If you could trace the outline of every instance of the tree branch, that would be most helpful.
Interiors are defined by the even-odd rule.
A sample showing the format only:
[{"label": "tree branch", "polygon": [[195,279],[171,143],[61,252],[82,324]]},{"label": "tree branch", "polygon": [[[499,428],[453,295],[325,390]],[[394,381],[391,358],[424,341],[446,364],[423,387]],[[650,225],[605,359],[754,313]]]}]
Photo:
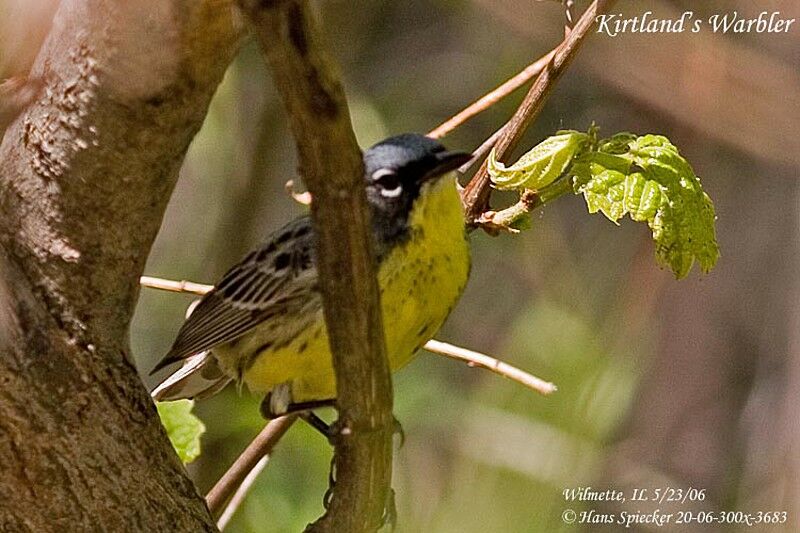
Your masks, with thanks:
[{"label": "tree branch", "polygon": [[317,237],[317,265],[329,339],[337,383],[337,404],[338,412],[335,466],[337,480],[327,513],[311,528],[320,531],[373,531],[380,525],[390,485],[393,423],[391,382],[385,353],[383,327],[369,230],[367,202],[363,182],[363,161],[351,126],[343,89],[333,65],[320,41],[319,33],[306,1],[288,0],[269,3],[241,0],[240,4],[251,21],[287,110],[298,150],[300,173],[314,199],[311,210]]},{"label": "tree branch", "polygon": [[11,531],[46,531],[60,525],[72,530],[213,531],[215,524],[166,437],[151,400],[129,357],[128,327],[139,291],[138,281],[190,141],[203,122],[211,98],[238,46],[239,34],[232,21],[231,5],[218,0],[147,2],[77,0],[60,3],[51,30],[33,66],[29,79],[41,79],[45,88],[9,126],[0,145],[0,459],[0,529]]},{"label": "tree branch", "polygon": [[[471,367],[485,368],[497,374],[517,382],[537,392],[547,395],[557,390],[556,386],[511,365],[488,355],[451,344],[431,339],[423,347],[426,351],[453,359],[465,362]],[[185,293],[203,295],[211,290],[214,286],[185,281],[175,281],[154,277],[142,276],[140,281],[142,286],[172,292]],[[269,453],[268,449],[263,453]]]},{"label": "tree branch", "polygon": [[173,292],[194,294],[202,296],[213,290],[213,285],[202,284],[184,280],[178,281],[169,280],[150,276],[140,276],[140,285],[149,288],[153,288]]},{"label": "tree branch", "polygon": [[[548,96],[590,32],[598,15],[606,11],[613,0],[594,0],[586,10],[558,48],[552,60],[541,72],[513,116],[506,125],[495,146],[496,154],[499,161],[506,162],[529,126],[540,113]],[[479,169],[464,189],[463,196],[468,224],[476,224],[481,214],[489,208],[490,183],[485,159]]]},{"label": "tree branch", "polygon": [[266,466],[270,456],[265,454],[247,474],[232,496],[220,516],[217,522],[217,526],[220,531],[224,531],[230,521],[238,509],[241,505],[260,474]]},{"label": "tree branch", "polygon": [[517,382],[543,395],[548,395],[558,390],[556,385],[550,382],[545,381],[522,370],[490,356],[447,343],[431,339],[424,345],[424,349],[437,354],[467,363],[471,367],[484,368],[502,376]]},{"label": "tree branch", "polygon": [[217,521],[217,526],[220,531],[224,531],[237,511],[244,501],[258,478],[267,466],[269,459],[269,455],[264,455],[256,464],[251,471],[247,473],[241,484],[236,490],[228,503],[223,510]]},{"label": "tree branch", "polygon": [[[216,517],[222,513],[225,502],[234,492],[238,493],[245,481],[256,467],[260,459],[270,454],[276,444],[296,418],[292,416],[279,418],[270,422],[238,458],[207,495],[206,500],[213,516]],[[429,352],[463,362],[473,368],[484,368],[506,378],[519,383],[543,395],[549,395],[557,390],[556,385],[488,355],[447,343],[431,339],[422,347]],[[140,282],[142,286],[171,292],[204,295],[213,289],[213,285],[202,284],[183,280],[176,281],[142,275]],[[222,518],[217,524],[222,529]],[[227,506],[223,514],[229,514]]]},{"label": "tree branch", "polygon": [[225,504],[249,474],[256,466],[261,459],[271,453],[277,443],[296,420],[296,415],[288,415],[270,421],[247,447],[208,493],[205,500],[213,517],[219,517],[223,510]]},{"label": "tree branch", "polygon": [[442,138],[473,117],[494,105],[512,93],[542,71],[545,66],[551,61],[556,52],[556,48],[532,63],[515,75],[496,88],[475,101],[458,113],[431,131],[426,135],[432,138]]}]

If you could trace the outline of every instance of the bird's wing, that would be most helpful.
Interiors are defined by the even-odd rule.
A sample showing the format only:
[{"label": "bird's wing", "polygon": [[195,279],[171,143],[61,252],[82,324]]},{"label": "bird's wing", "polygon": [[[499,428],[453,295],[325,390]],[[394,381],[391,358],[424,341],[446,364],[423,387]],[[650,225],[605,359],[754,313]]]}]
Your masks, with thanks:
[{"label": "bird's wing", "polygon": [[242,336],[264,321],[293,309],[308,309],[308,299],[319,299],[317,284],[317,274],[314,262],[314,241],[309,217],[301,217],[285,226],[261,246],[250,253],[238,264],[231,268],[211,292],[205,295],[182,327],[170,351],[155,368],[154,372],[168,365]]}]

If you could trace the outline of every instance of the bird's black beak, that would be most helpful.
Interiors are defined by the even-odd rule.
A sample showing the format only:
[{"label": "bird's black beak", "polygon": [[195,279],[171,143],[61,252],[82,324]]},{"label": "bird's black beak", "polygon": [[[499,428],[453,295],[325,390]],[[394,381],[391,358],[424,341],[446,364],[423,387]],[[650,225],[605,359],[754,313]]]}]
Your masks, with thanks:
[{"label": "bird's black beak", "polygon": [[427,179],[438,177],[458,168],[470,161],[473,157],[471,153],[452,151],[444,151],[435,154],[436,160],[435,166],[430,170],[426,176]]}]

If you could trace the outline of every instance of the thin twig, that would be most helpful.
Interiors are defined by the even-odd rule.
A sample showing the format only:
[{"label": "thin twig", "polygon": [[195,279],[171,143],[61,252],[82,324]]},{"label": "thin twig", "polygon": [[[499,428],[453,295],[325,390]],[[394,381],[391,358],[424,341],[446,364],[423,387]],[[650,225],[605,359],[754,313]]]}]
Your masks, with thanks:
[{"label": "thin twig", "polygon": [[[206,496],[206,500],[213,517],[218,518],[218,528],[222,530],[246,494],[250,484],[254,481],[263,466],[259,466],[266,455],[270,454],[273,448],[295,420],[295,414],[270,421],[261,432],[242,453]],[[484,368],[523,385],[546,396],[557,390],[555,385],[491,356],[437,340],[429,340],[424,346],[425,350],[438,355],[465,362],[472,367]],[[140,279],[140,286],[173,292],[203,295],[213,289],[212,285],[202,284],[183,280],[177,281],[143,275]],[[230,497],[230,503],[222,510],[223,506]]]},{"label": "thin twig", "polygon": [[[453,359],[462,360],[473,366],[484,367],[512,380],[516,381],[543,394],[549,394],[555,390],[555,385],[546,382],[530,374],[490,356],[461,347],[435,340],[430,340],[423,346],[427,351]],[[142,276],[140,280],[140,286],[173,292],[182,292],[202,295],[210,291],[214,286],[185,281],[176,281],[147,276]]]},{"label": "thin twig", "polygon": [[557,386],[511,365],[487,355],[447,343],[435,340],[430,340],[424,346],[425,350],[457,360],[465,362],[470,366],[484,368],[502,376],[517,382],[543,395],[549,395],[557,390]]},{"label": "thin twig", "polygon": [[[594,0],[578,21],[575,27],[557,49],[552,60],[541,72],[513,116],[508,122],[495,146],[495,150],[498,160],[505,163],[528,127],[540,113],[546,100],[556,83],[576,54],[581,45],[590,33],[597,15],[605,11],[614,0]],[[463,195],[468,223],[474,224],[487,208],[490,194],[490,183],[485,159],[480,168],[464,189]]]},{"label": "thin twig", "polygon": [[[218,510],[231,492],[235,491],[228,504],[220,516],[216,526],[222,531],[243,500],[257,477],[266,465],[268,456],[281,437],[295,420],[295,414],[271,421],[245,450],[209,493],[206,499],[213,516],[217,515]],[[516,382],[543,395],[548,395],[557,391],[557,386],[509,364],[485,354],[447,343],[431,339],[424,345],[424,349],[432,353],[463,362],[474,368],[483,368]]]},{"label": "thin twig", "polygon": [[264,455],[247,475],[244,479],[231,498],[217,522],[217,528],[221,531],[223,531],[245,498],[257,478],[266,466],[269,459],[269,455]]},{"label": "thin twig", "polygon": [[519,200],[514,204],[499,211],[488,210],[483,212],[475,223],[492,236],[502,232],[511,233],[520,233],[519,229],[514,227],[516,223],[524,218],[535,208],[543,204],[537,191],[529,190],[525,190],[520,196]]},{"label": "thin twig", "polygon": [[[504,125],[487,138],[483,143],[472,152],[472,158],[456,170],[461,175],[465,174],[475,163],[483,160],[494,145],[502,132]],[[294,180],[288,180],[285,185],[285,189],[291,198],[299,204],[306,206],[311,205],[313,199],[309,191],[301,192],[296,192],[295,187]],[[464,189],[458,182],[457,186],[460,192]]]},{"label": "thin twig", "polygon": [[219,517],[225,504],[231,496],[242,484],[249,474],[264,457],[272,452],[273,448],[295,421],[297,417],[296,415],[288,415],[270,421],[247,447],[209,492],[206,497],[206,502],[213,517]]},{"label": "thin twig", "polygon": [[442,138],[473,117],[492,106],[519,88],[538,74],[548,64],[557,50],[553,49],[545,55],[530,64],[517,74],[493,90],[478,99],[458,113],[431,131],[426,136],[433,138]]},{"label": "thin twig", "polygon": [[155,277],[145,276],[140,277],[140,285],[144,287],[153,288],[172,292],[187,293],[199,295],[204,295],[214,288],[212,285],[206,285],[184,280],[179,281],[169,280]]},{"label": "thin twig", "polygon": [[457,169],[460,174],[466,173],[476,162],[481,160],[486,157],[502,133],[502,132],[505,125],[499,128],[490,136],[477,148],[472,153],[472,159]]}]

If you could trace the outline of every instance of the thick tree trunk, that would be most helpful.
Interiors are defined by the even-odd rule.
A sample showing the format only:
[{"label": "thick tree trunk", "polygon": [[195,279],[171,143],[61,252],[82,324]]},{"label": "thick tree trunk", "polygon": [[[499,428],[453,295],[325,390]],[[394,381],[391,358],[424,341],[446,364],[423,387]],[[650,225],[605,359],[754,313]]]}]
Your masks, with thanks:
[{"label": "thick tree trunk", "polygon": [[30,74],[43,79],[46,86],[32,106],[7,128],[0,150],[0,450],[0,531],[96,530],[199,531],[215,528],[206,508],[168,442],[128,352],[127,331],[138,293],[138,282],[187,147],[203,121],[209,101],[239,41],[230,4],[219,0],[173,2],[65,0],[56,15],[50,32]]}]

